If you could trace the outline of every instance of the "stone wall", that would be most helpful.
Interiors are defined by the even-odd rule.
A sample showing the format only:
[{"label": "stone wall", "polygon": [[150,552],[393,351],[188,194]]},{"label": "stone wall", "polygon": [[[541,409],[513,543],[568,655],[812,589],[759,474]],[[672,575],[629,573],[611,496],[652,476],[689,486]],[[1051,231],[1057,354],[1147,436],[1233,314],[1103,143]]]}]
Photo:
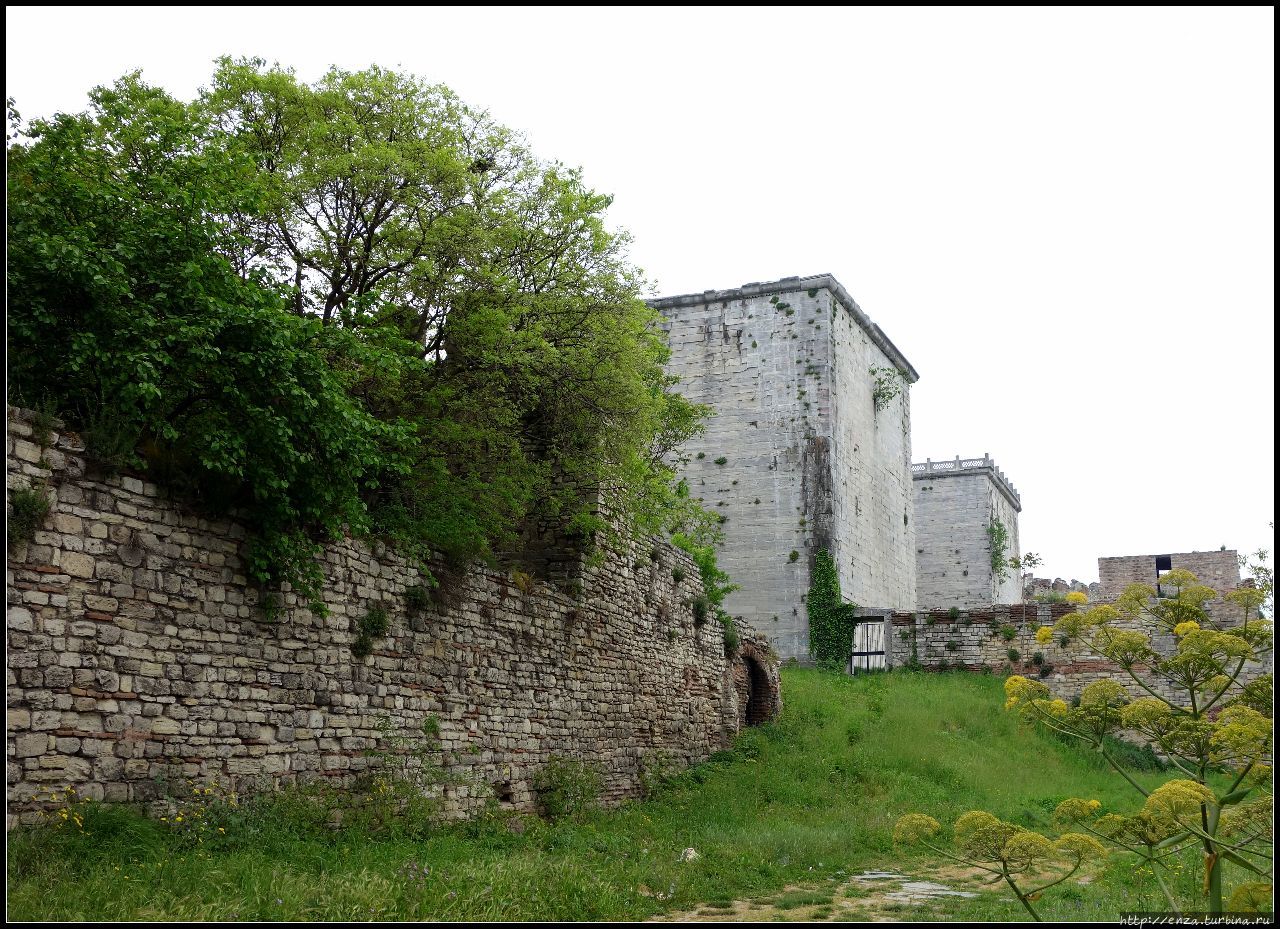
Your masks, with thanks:
[{"label": "stone wall", "polygon": [[[1057,696],[1067,699],[1078,695],[1084,687],[1096,680],[1112,679],[1124,684],[1136,698],[1146,694],[1113,663],[1096,655],[1077,640],[1063,647],[1056,639],[1047,645],[1036,642],[1035,633],[1043,625],[1052,626],[1058,619],[1078,609],[1069,603],[994,606],[979,610],[958,610],[954,617],[950,611],[937,610],[893,614],[886,646],[891,666],[900,667],[911,663],[913,658],[923,667],[931,669],[945,668],[1010,673],[1041,679]],[[1151,619],[1116,622],[1117,628],[1137,629],[1150,636],[1155,650],[1166,657],[1176,651],[1173,637]],[[1186,696],[1171,689],[1166,682],[1150,676],[1142,666],[1136,669],[1139,676],[1160,695],[1180,703]],[[1247,664],[1242,682],[1271,671],[1272,662],[1269,654],[1265,662]],[[1007,625],[1015,628],[1013,639],[1006,639],[999,631]],[[1019,653],[1016,659],[1009,658],[1011,649]]]},{"label": "stone wall", "polygon": [[899,367],[913,381],[916,373],[834,279],[825,275],[651,301],[663,314],[672,353],[667,369],[681,379],[678,389],[689,399],[715,409],[704,434],[683,445],[681,470],[695,496],[724,517],[725,544],[718,560],[742,589],[728,596],[725,607],[768,635],[781,656],[808,659],[808,627],[804,605],[812,560],[820,549],[830,550],[839,567],[844,595],[863,605],[902,608],[914,606],[913,524],[911,520],[909,410],[906,392],[878,413],[872,407],[870,365]]},{"label": "stone wall", "polygon": [[[394,552],[348,539],[324,550],[326,619],[314,616],[286,592],[281,618],[267,622],[243,573],[239,552],[245,534],[238,522],[197,516],[141,478],[94,475],[74,434],[54,435],[46,448],[36,444],[29,414],[10,409],[7,459],[9,487],[41,486],[53,508],[31,543],[10,547],[8,564],[7,667],[9,824],[37,816],[33,794],[59,786],[75,786],[84,797],[143,802],[155,796],[157,778],[172,776],[260,787],[322,777],[345,783],[371,763],[365,753],[391,736],[411,738],[434,716],[455,785],[444,787],[445,810],[460,815],[495,794],[511,809],[533,808],[532,777],[552,755],[584,759],[604,770],[606,801],[632,796],[647,756],[687,765],[725,747],[749,715],[764,719],[780,710],[776,659],[764,638],[741,625],[738,657],[727,660],[720,623],[695,624],[689,603],[702,592],[697,569],[686,554],[668,545],[637,548],[595,567],[580,563],[576,579],[559,587],[478,565],[443,586],[440,601],[417,613],[406,605],[406,591],[422,579]],[[390,630],[365,659],[352,656],[353,624],[377,604],[391,615]]]},{"label": "stone wall", "polygon": [[915,553],[917,529],[911,474],[910,392],[907,383],[900,383],[900,392],[877,408],[874,399],[875,381],[869,368],[905,366],[905,380],[915,382],[915,371],[877,342],[878,327],[870,323],[838,284],[833,284],[828,296],[834,344],[832,454],[835,545],[832,551],[844,597],[866,609],[912,609],[917,603]]},{"label": "stone wall", "polygon": [[1099,582],[1103,597],[1110,599],[1117,597],[1127,587],[1133,584],[1157,585],[1157,557],[1169,558],[1173,569],[1185,569],[1196,575],[1200,583],[1218,590],[1230,590],[1240,585],[1240,566],[1236,550],[1224,549],[1218,551],[1179,553],[1161,556],[1153,555],[1099,557]]},{"label": "stone wall", "polygon": [[1023,583],[1024,599],[1031,600],[1039,596],[1064,595],[1071,592],[1085,593],[1090,602],[1102,602],[1106,599],[1101,586],[1098,582],[1087,583],[1073,578],[1069,581],[1059,578],[1050,579],[1024,576]]},{"label": "stone wall", "polygon": [[963,608],[981,608],[996,603],[1011,604],[1021,601],[1018,572],[1008,567],[1001,578],[992,567],[992,540],[987,529],[998,518],[1007,529],[1005,560],[1021,554],[1018,518],[1021,507],[1019,496],[989,457],[912,464],[917,527],[916,542],[917,600],[915,606],[925,609],[954,605]]}]

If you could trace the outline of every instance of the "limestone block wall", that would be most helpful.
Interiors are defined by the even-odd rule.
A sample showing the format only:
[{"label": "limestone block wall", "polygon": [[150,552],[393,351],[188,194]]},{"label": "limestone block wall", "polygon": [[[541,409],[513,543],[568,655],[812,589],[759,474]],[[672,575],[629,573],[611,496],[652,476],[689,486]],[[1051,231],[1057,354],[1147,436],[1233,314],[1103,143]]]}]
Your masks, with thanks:
[{"label": "limestone block wall", "polygon": [[1024,599],[1030,600],[1038,595],[1051,594],[1065,594],[1071,592],[1085,593],[1090,602],[1101,602],[1107,599],[1104,595],[1101,585],[1097,582],[1087,583],[1074,578],[1069,581],[1059,578],[1050,579],[1046,578],[1026,577],[1023,582],[1024,590]]},{"label": "limestone block wall", "polygon": [[1021,499],[989,457],[912,464],[917,528],[915,545],[917,584],[917,607],[924,609],[939,607],[979,608],[998,603],[1011,604],[1022,601],[1018,572],[1009,567],[1001,579],[992,566],[992,540],[987,530],[994,519],[1000,519],[1007,531],[1005,559],[1021,555],[1018,520]]},{"label": "limestone block wall", "polygon": [[[1240,567],[1236,550],[1225,549],[1206,552],[1175,553],[1165,556],[1170,559],[1172,568],[1188,570],[1195,574],[1201,583],[1220,591],[1233,589],[1240,584]],[[1127,587],[1133,584],[1157,585],[1157,555],[1134,556],[1102,557],[1098,558],[1099,570],[1099,582],[1104,597],[1111,599],[1119,595]]]},{"label": "limestone block wall", "polygon": [[916,521],[911,473],[910,392],[904,381],[898,394],[877,409],[874,400],[875,379],[869,370],[873,367],[894,367],[894,363],[855,315],[856,304],[848,308],[835,292],[830,297],[834,345],[833,386],[833,450],[832,454],[835,545],[833,555],[839,570],[842,595],[866,609],[912,609],[916,604]]},{"label": "limestone block wall", "polygon": [[822,275],[651,301],[662,313],[672,352],[668,370],[682,379],[678,388],[691,401],[708,404],[716,411],[703,435],[685,444],[681,469],[695,496],[724,517],[725,542],[718,561],[742,589],[728,596],[724,607],[767,635],[782,657],[808,658],[807,595],[812,558],[822,549],[830,550],[839,564],[844,594],[860,604],[904,608],[913,605],[914,570],[909,469],[909,406],[905,395],[877,415],[872,411],[870,364],[900,367],[916,378],[909,365],[831,276]]},{"label": "limestone block wall", "polygon": [[[1097,656],[1077,641],[1063,647],[1056,639],[1047,645],[1037,642],[1034,635],[1041,625],[1050,625],[1077,608],[1071,604],[1055,603],[998,606],[956,612],[938,610],[894,613],[886,647],[891,665],[899,667],[915,662],[928,669],[946,668],[1019,674],[1040,679],[1058,696],[1067,699],[1078,695],[1085,686],[1099,679],[1113,679],[1126,686],[1134,697],[1146,695],[1139,686],[1113,663]],[[1175,653],[1174,637],[1149,619],[1116,623],[1118,628],[1133,628],[1150,636],[1156,651],[1165,656]],[[1180,702],[1185,699],[1162,680],[1151,676],[1140,666],[1135,670],[1149,686],[1164,697]],[[1247,664],[1241,679],[1242,683],[1272,670],[1270,655],[1266,661]],[[1008,625],[1015,629],[1013,639],[1006,639],[999,630]],[[1017,658],[1010,657],[1010,649],[1017,652]]]},{"label": "limestone block wall", "polygon": [[[144,479],[94,475],[74,434],[55,434],[43,449],[32,434],[30,415],[10,409],[7,455],[8,487],[40,486],[53,508],[31,543],[10,548],[8,563],[7,774],[10,821],[37,816],[36,792],[72,785],[85,797],[142,802],[154,797],[157,777],[215,778],[250,789],[317,777],[346,782],[370,763],[365,753],[390,735],[411,738],[434,716],[453,785],[443,788],[446,810],[461,815],[494,794],[515,810],[533,807],[532,777],[553,754],[597,763],[606,775],[606,800],[633,795],[642,763],[655,752],[680,765],[694,762],[727,745],[746,717],[737,686],[744,673],[756,684],[754,712],[763,719],[780,709],[776,661],[765,639],[742,625],[739,656],[727,659],[720,624],[695,625],[689,602],[702,592],[697,569],[683,552],[666,545],[638,548],[594,568],[581,564],[576,583],[557,587],[477,566],[444,588],[449,595],[420,613],[407,608],[406,591],[421,581],[416,570],[392,552],[349,539],[325,549],[327,618],[315,617],[286,592],[281,619],[267,622],[244,575],[238,551],[245,532],[237,522],[194,515]],[[391,615],[390,630],[367,658],[353,657],[354,623],[376,604]]]}]

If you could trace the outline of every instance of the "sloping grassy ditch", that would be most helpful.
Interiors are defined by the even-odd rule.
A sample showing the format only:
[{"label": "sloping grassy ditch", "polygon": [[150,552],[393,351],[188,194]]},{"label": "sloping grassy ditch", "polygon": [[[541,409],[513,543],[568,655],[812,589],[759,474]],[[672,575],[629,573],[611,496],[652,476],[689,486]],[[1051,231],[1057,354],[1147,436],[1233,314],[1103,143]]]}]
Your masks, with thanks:
[{"label": "sloping grassy ditch", "polygon": [[[194,847],[169,826],[125,809],[84,808],[84,834],[69,826],[17,830],[10,836],[8,916],[19,920],[629,920],[753,900],[782,900],[785,893],[836,893],[862,868],[928,873],[929,863],[899,856],[891,842],[892,824],[903,811],[924,811],[944,822],[977,807],[1031,827],[1047,827],[1055,805],[1069,796],[1096,797],[1108,809],[1133,809],[1132,791],[1095,756],[1029,728],[1002,711],[1001,679],[960,673],[930,674],[904,672],[857,678],[789,667],[782,672],[786,709],[780,720],[744,733],[732,749],[661,784],[648,800],[551,824],[525,817],[515,833],[504,816],[439,828],[422,837],[371,835],[353,829],[331,830],[287,794],[253,804],[229,827]],[[1047,919],[1111,918],[1141,890],[1143,878],[1118,861],[1087,887],[1073,887],[1043,907]],[[1001,893],[943,903],[949,918],[1019,918]],[[937,906],[903,907],[903,918],[938,916]],[[1154,785],[1165,777],[1159,772],[1137,770],[1136,777]],[[828,918],[858,918],[854,909],[836,907]],[[1131,761],[1140,767],[1151,760],[1134,751]],[[694,861],[680,860],[686,847],[698,851]]]}]

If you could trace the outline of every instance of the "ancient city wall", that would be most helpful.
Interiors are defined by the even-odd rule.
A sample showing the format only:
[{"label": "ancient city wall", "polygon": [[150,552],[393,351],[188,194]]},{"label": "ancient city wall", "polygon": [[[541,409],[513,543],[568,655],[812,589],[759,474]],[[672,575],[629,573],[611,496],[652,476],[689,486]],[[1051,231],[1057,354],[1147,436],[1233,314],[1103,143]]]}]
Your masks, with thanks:
[{"label": "ancient city wall", "polygon": [[906,609],[914,604],[909,447],[909,407],[905,393],[878,413],[872,409],[870,365],[911,367],[830,276],[822,275],[651,301],[662,314],[673,354],[666,368],[681,379],[678,389],[691,400],[715,409],[704,435],[684,444],[682,471],[694,495],[724,517],[725,543],[718,560],[743,589],[730,595],[724,606],[766,634],[783,657],[808,658],[808,627],[804,606],[813,556],[825,548],[837,559],[844,595],[864,605]]},{"label": "ancient city wall", "polygon": [[[687,765],[726,745],[742,724],[765,720],[780,708],[776,659],[764,638],[741,626],[742,647],[731,661],[719,622],[696,625],[689,602],[702,592],[697,569],[683,552],[666,545],[635,549],[598,567],[581,566],[576,582],[560,587],[478,566],[443,587],[447,596],[416,612],[405,597],[421,576],[392,552],[348,539],[325,550],[327,618],[315,617],[286,594],[281,618],[267,622],[245,578],[238,553],[245,532],[236,522],[193,515],[143,479],[93,475],[74,434],[55,435],[46,449],[34,442],[30,415],[10,409],[7,457],[9,487],[43,486],[54,506],[31,543],[10,548],[8,566],[7,770],[10,822],[36,816],[35,793],[70,784],[87,797],[119,801],[148,801],[162,776],[266,786],[315,777],[347,782],[371,763],[365,752],[393,737],[415,738],[434,717],[452,784],[443,788],[446,810],[460,815],[493,795],[514,810],[533,807],[532,777],[553,755],[590,761],[604,770],[608,801],[633,795],[647,758]],[[390,613],[390,629],[365,659],[352,655],[355,622],[378,604]]]},{"label": "ancient city wall", "polygon": [[916,540],[917,606],[921,608],[949,607],[978,608],[997,603],[1014,603],[1021,600],[1018,572],[1008,567],[1001,579],[992,567],[992,540],[986,529],[997,517],[1007,529],[1005,560],[1020,554],[1018,518],[1021,500],[988,457],[978,458],[912,464],[917,529]]},{"label": "ancient city wall", "polygon": [[[902,667],[914,662],[930,670],[946,668],[1011,673],[1042,680],[1057,696],[1067,699],[1078,695],[1087,684],[1103,679],[1113,679],[1125,685],[1135,698],[1146,694],[1112,662],[1091,652],[1083,643],[1075,640],[1064,647],[1056,638],[1048,644],[1038,643],[1034,635],[1041,626],[1051,626],[1061,617],[1077,610],[1071,603],[994,606],[979,610],[903,612],[892,615],[885,645],[891,667]],[[1116,622],[1116,628],[1136,629],[1148,635],[1157,653],[1167,656],[1176,652],[1174,637],[1151,619]],[[1138,665],[1136,672],[1156,693],[1181,704],[1186,695],[1170,688],[1167,683],[1146,673],[1146,669]],[[1241,678],[1242,682],[1271,671],[1270,656],[1265,662],[1248,664]],[[1006,638],[1001,630],[1012,626],[1013,638]]]}]

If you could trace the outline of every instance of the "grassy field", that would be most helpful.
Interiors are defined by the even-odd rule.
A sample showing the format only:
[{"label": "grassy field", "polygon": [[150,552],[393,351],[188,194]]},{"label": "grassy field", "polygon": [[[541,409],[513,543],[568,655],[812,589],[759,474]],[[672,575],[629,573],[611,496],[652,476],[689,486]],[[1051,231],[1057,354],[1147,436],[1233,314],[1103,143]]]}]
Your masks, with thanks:
[{"label": "grassy field", "polygon": [[[199,847],[181,844],[169,827],[125,810],[89,809],[83,835],[72,827],[20,830],[11,835],[8,853],[8,917],[20,920],[626,920],[727,906],[734,900],[778,901],[798,892],[829,898],[859,869],[896,869],[928,877],[937,863],[901,855],[891,844],[892,824],[902,812],[923,811],[945,823],[975,807],[1033,828],[1047,827],[1055,804],[1070,796],[1098,798],[1106,811],[1135,809],[1136,793],[1092,754],[1020,725],[1003,710],[999,677],[899,672],[854,678],[790,668],[782,674],[786,709],[780,721],[744,733],[733,749],[679,776],[648,800],[550,825],[529,817],[520,835],[495,821],[439,829],[422,839],[369,836],[307,823],[287,801],[266,804]],[[1085,885],[1046,895],[1040,912],[1049,920],[1114,919],[1120,909],[1158,908],[1154,885],[1118,858]],[[1024,914],[1005,892],[931,907],[900,906],[903,918],[1019,919]],[[1136,778],[1153,785],[1168,776],[1138,769]],[[1192,861],[1179,883],[1189,890],[1197,879]],[[682,862],[680,853],[691,846],[700,857]]]}]

